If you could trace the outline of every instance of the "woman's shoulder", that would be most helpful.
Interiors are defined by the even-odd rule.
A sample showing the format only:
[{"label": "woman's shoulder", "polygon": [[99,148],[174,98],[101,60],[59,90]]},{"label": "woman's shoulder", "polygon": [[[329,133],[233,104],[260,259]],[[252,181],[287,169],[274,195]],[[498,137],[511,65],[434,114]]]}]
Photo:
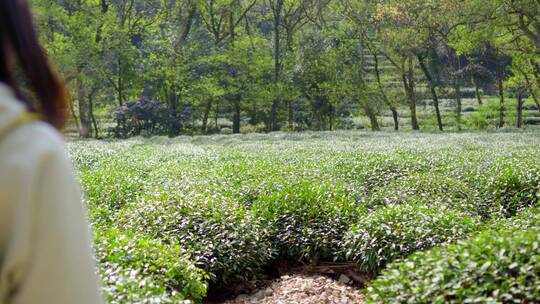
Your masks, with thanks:
[{"label": "woman's shoulder", "polygon": [[33,170],[40,164],[52,159],[65,158],[65,145],[61,134],[55,129],[47,123],[39,121],[30,121],[15,127],[0,137],[0,168],[9,169],[7,168]]}]

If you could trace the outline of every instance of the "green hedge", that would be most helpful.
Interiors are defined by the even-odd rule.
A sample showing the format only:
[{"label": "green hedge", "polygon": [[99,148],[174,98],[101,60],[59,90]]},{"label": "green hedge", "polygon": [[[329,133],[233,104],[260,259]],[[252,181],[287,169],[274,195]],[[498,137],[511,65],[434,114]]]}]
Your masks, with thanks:
[{"label": "green hedge", "polygon": [[265,225],[270,243],[280,257],[309,261],[315,258],[334,259],[339,251],[339,242],[343,233],[349,226],[359,212],[363,209],[350,201],[346,194],[338,183],[333,184],[317,180],[306,180],[302,181],[291,181],[258,196],[251,209],[256,217]]},{"label": "green hedge", "polygon": [[259,220],[233,203],[222,201],[200,201],[192,196],[169,201],[144,201],[127,210],[121,215],[120,224],[123,228],[127,228],[157,239],[163,239],[170,243],[179,245],[186,249],[186,253],[197,265],[208,273],[214,283],[227,285],[255,280],[274,253],[267,239],[267,235]]},{"label": "green hedge", "polygon": [[160,241],[151,239],[132,233],[121,233],[113,229],[102,230],[96,228],[96,254],[98,258],[101,277],[103,281],[105,296],[110,304],[123,303],[177,303],[182,300],[189,299],[199,303],[205,297],[207,286],[206,282],[207,276],[191,262],[180,246],[165,244]]},{"label": "green hedge", "polygon": [[[378,273],[387,263],[404,258],[412,253],[468,237],[483,222],[508,222],[508,218],[538,201],[540,166],[537,155],[540,141],[535,133],[451,133],[439,134],[411,133],[316,132],[261,135],[134,139],[119,142],[85,141],[70,143],[71,154],[81,175],[92,222],[100,232],[97,239],[100,264],[111,299],[120,302],[138,302],[147,297],[152,302],[173,302],[185,298],[200,299],[202,287],[208,281],[210,289],[260,281],[267,267],[279,257],[303,261],[347,259],[357,261],[364,271]],[[155,260],[162,266],[145,267]],[[193,265],[204,272],[191,270]],[[175,274],[171,279],[165,273]]]},{"label": "green hedge", "polygon": [[377,280],[373,281],[368,288],[368,303],[537,303],[540,298],[540,216],[538,211],[528,211],[516,220],[497,222],[494,229],[490,229],[470,239],[452,245],[414,254],[404,261],[390,265]]},{"label": "green hedge", "polygon": [[483,184],[483,194],[487,202],[491,202],[491,205],[498,206],[497,213],[504,217],[510,217],[514,216],[520,211],[532,206],[538,202],[538,195],[540,192],[540,170],[538,167],[516,159],[516,157],[509,157],[499,159],[500,165],[494,168],[491,176]]},{"label": "green hedge", "polygon": [[479,210],[480,201],[478,191],[465,182],[442,173],[426,172],[425,173],[413,174],[395,180],[386,186],[377,188],[370,197],[366,201],[366,205],[370,208],[374,209],[383,206],[400,204],[431,205],[436,205],[445,206],[472,215],[481,215],[481,210]]},{"label": "green hedge", "polygon": [[347,260],[351,260],[358,263],[360,270],[375,274],[391,262],[416,251],[428,249],[436,245],[451,243],[467,236],[478,227],[478,220],[473,217],[469,217],[464,214],[440,207],[429,207],[410,205],[395,205],[379,209],[363,218],[349,229],[342,241],[343,252]]}]

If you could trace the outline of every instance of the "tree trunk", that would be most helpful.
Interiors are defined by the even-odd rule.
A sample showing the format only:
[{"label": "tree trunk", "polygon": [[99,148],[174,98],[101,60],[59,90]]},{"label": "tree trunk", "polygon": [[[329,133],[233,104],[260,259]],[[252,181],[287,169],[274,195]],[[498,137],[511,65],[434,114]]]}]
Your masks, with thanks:
[{"label": "tree trunk", "polygon": [[480,93],[480,91],[479,86],[474,76],[472,76],[472,82],[474,86],[475,90],[475,94],[479,105],[480,106],[483,104],[482,97]]},{"label": "tree trunk", "polygon": [[235,96],[234,107],[235,113],[234,111],[233,118],[233,134],[239,134],[240,132],[240,114],[241,116],[240,109],[240,103],[239,96]]},{"label": "tree trunk", "polygon": [[122,87],[124,86],[122,78],[122,62],[120,58],[120,56],[117,61],[118,67],[118,81],[117,85],[118,95],[118,100],[119,106],[123,106],[124,97],[123,96],[123,92],[124,88]]},{"label": "tree trunk", "polygon": [[182,11],[179,12],[179,15],[185,18],[180,18],[182,19],[182,23],[180,26],[181,29],[177,38],[174,44],[174,48],[177,49],[181,48],[183,45],[188,36],[192,26],[194,17],[196,13],[196,9],[195,6],[191,6],[188,10],[188,14],[186,19],[184,16]]},{"label": "tree trunk", "polygon": [[277,100],[274,100],[272,103],[271,108],[269,125],[268,128],[270,132],[275,131],[277,131],[277,109],[278,105]]},{"label": "tree trunk", "polygon": [[[521,72],[525,79],[527,83],[526,83],[529,88],[530,95],[534,102],[537,107],[537,110],[540,111],[540,102],[537,95],[533,84],[528,76],[526,72],[522,71]],[[538,84],[538,88],[540,88],[540,78],[536,70],[533,69],[533,76],[536,80]],[[532,60],[531,63],[533,63]]]},{"label": "tree trunk", "polygon": [[211,109],[212,104],[212,100],[210,99],[209,99],[206,104],[204,110],[202,122],[202,132],[203,134],[207,134],[207,130],[209,114]]},{"label": "tree trunk", "polygon": [[281,67],[280,56],[281,58],[280,35],[281,14],[284,3],[284,0],[276,0],[275,8],[273,6],[274,24],[274,81],[277,83],[279,80]]},{"label": "tree trunk", "polygon": [[219,133],[220,133],[220,129],[218,125],[219,108],[219,103],[217,103],[215,109],[215,124],[216,132]]},{"label": "tree trunk", "polygon": [[417,100],[415,89],[414,68],[412,61],[412,58],[410,58],[409,61],[408,81],[410,90],[410,94],[411,98],[410,97],[411,118],[412,126],[413,130],[419,130],[419,126],[417,118],[416,110],[416,106]]},{"label": "tree trunk", "polygon": [[89,108],[88,104],[85,100],[84,88],[83,87],[82,82],[79,77],[77,80],[77,97],[79,105],[79,116],[81,124],[80,132],[79,133],[82,138],[86,138],[90,137],[91,132],[91,128],[89,114]]},{"label": "tree trunk", "polygon": [[439,100],[436,91],[436,84],[433,79],[426,65],[425,64],[425,58],[419,55],[418,58],[420,66],[424,74],[427,79],[429,84],[430,90],[433,100],[436,116],[439,130],[443,132],[443,125],[440,111],[439,106]]},{"label": "tree trunk", "polygon": [[413,130],[419,130],[419,126],[417,118],[416,109],[416,100],[413,98],[411,98],[410,103],[411,121],[411,125]]},{"label": "tree trunk", "polygon": [[532,60],[530,61],[534,63],[535,70],[534,68],[534,74],[536,79],[537,85],[537,87],[540,88],[540,64]]},{"label": "tree trunk", "polygon": [[397,110],[393,107],[389,110],[391,110],[394,124],[394,130],[397,131],[399,130],[399,116]]},{"label": "tree trunk", "polygon": [[88,99],[89,105],[89,114],[92,122],[94,134],[94,138],[99,138],[99,131],[96,118],[95,117],[93,110],[94,109],[93,94],[91,94]]},{"label": "tree trunk", "polygon": [[460,130],[461,130],[462,107],[461,90],[461,89],[458,81],[456,80],[455,84],[456,104],[456,117],[457,129]]},{"label": "tree trunk", "polygon": [[369,107],[365,107],[365,109],[364,109],[367,115],[370,120],[371,128],[372,131],[380,131],[380,126],[379,126],[377,118],[375,114],[375,110],[374,112],[373,109]]},{"label": "tree trunk", "polygon": [[533,87],[531,86],[529,89],[530,95],[531,93],[531,98],[532,98],[536,106],[538,111],[540,111],[540,102]]},{"label": "tree trunk", "polygon": [[382,84],[379,66],[379,62],[377,53],[373,52],[374,65],[374,69],[377,82],[379,90],[384,101],[389,107],[392,113],[394,125],[394,130],[397,131],[399,130],[399,119],[397,110],[392,104],[389,100],[384,90],[384,86]]},{"label": "tree trunk", "polygon": [[171,90],[168,97],[169,101],[168,102],[168,106],[169,110],[173,113],[176,112],[177,108],[177,104],[178,96],[174,90]]},{"label": "tree trunk", "polygon": [[[272,7],[273,16],[274,36],[274,82],[276,86],[276,92],[277,90],[277,85],[279,81],[280,77],[281,69],[281,42],[280,33],[281,17],[282,11],[284,4],[284,0],[277,0]],[[277,109],[279,102],[279,96],[274,96],[275,99],[272,104],[271,114],[270,119],[271,117],[271,131],[277,131]]]},{"label": "tree trunk", "polygon": [[330,105],[329,103],[329,130],[332,131],[334,127],[334,108],[331,103]]},{"label": "tree trunk", "polygon": [[[283,24],[286,32],[286,43],[287,51],[286,55],[290,57],[292,57],[294,52],[293,45],[293,40],[294,26],[287,26],[287,24]],[[288,127],[289,131],[294,131],[294,113],[293,102],[294,101],[289,98],[287,102],[288,118]]]},{"label": "tree trunk", "polygon": [[522,128],[523,122],[523,94],[525,90],[523,90],[519,92],[517,96],[517,114],[516,127],[518,128]]},{"label": "tree trunk", "polygon": [[505,110],[504,103],[504,84],[503,73],[504,75],[502,68],[498,62],[497,60],[496,63],[496,73],[498,85],[499,97],[500,101],[499,116],[499,122],[498,127],[500,128],[504,127],[504,114]]},{"label": "tree trunk", "polygon": [[413,130],[419,130],[419,126],[417,118],[416,109],[416,103],[415,86],[412,59],[409,59],[409,63],[408,70],[403,69],[402,78],[403,82],[406,93],[408,100],[411,116],[411,125]]},{"label": "tree trunk", "polygon": [[294,129],[294,115],[293,111],[292,100],[289,99],[288,102],[287,107],[288,105],[288,121],[289,131],[293,131]]},{"label": "tree trunk", "polygon": [[72,98],[69,98],[69,105],[71,114],[74,120],[76,127],[77,131],[80,135],[81,129],[79,122],[79,119],[76,114],[75,112],[73,100]]}]

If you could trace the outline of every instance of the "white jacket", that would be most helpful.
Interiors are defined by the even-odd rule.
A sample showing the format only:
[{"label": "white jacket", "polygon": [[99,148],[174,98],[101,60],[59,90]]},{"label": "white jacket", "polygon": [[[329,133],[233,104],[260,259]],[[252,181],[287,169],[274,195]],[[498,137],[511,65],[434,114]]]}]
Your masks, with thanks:
[{"label": "white jacket", "polygon": [[94,262],[92,258],[88,226],[83,209],[79,187],[74,176],[72,167],[65,153],[63,141],[57,131],[45,123],[36,121],[13,126],[14,122],[24,113],[25,109],[15,98],[9,87],[0,82],[0,304],[91,304],[102,303],[99,292]]}]

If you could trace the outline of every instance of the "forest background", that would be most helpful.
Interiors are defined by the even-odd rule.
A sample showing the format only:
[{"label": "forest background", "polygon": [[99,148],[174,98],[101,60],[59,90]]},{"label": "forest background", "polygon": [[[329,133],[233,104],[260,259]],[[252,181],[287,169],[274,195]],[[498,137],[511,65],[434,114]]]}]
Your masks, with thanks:
[{"label": "forest background", "polygon": [[33,0],[33,6],[45,48],[67,82],[73,98],[70,132],[83,137],[127,137],[139,135],[222,134],[300,130],[373,129],[453,130],[516,127],[540,124],[540,2],[534,0],[267,0]]}]

